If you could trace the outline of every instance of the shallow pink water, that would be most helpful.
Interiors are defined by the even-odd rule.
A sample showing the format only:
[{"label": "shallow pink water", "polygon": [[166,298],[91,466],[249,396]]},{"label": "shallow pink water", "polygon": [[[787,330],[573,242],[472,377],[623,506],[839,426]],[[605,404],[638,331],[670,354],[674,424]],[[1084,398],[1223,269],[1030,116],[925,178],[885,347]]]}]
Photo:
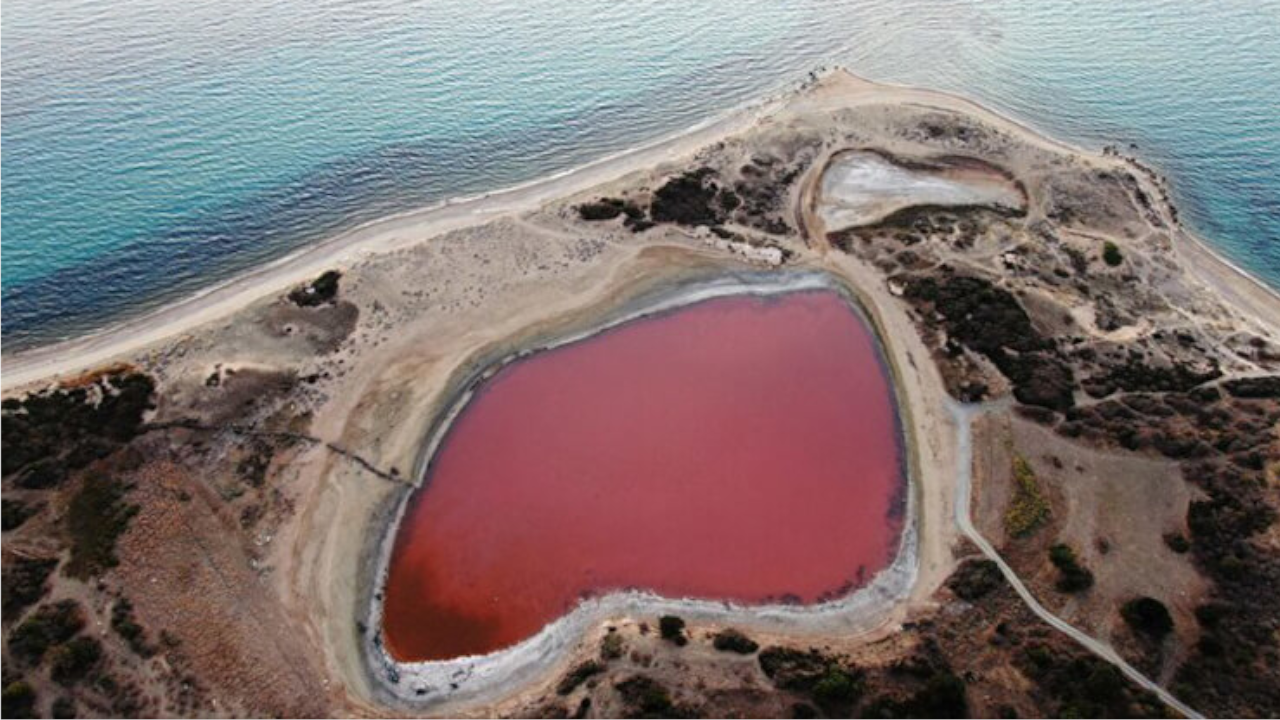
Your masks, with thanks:
[{"label": "shallow pink water", "polygon": [[453,424],[397,532],[384,598],[384,640],[399,661],[442,659],[493,651],[517,643],[573,608],[582,596],[638,587],[662,594],[757,603],[786,600],[811,603],[846,592],[891,562],[899,538],[902,479],[892,394],[870,330],[835,292],[813,291],[762,298],[739,296],[710,300],[618,328],[508,365],[486,384]]}]

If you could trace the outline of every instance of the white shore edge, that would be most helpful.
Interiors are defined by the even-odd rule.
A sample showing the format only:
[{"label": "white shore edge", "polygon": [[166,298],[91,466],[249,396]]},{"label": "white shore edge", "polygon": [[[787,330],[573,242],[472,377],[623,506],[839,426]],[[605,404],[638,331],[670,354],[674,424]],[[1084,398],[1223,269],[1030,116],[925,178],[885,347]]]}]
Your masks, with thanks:
[{"label": "white shore edge", "polygon": [[[382,535],[372,577],[377,591],[370,593],[362,643],[373,688],[382,699],[417,710],[444,702],[474,704],[497,701],[517,688],[546,677],[548,669],[568,658],[596,624],[630,615],[656,616],[670,614],[703,623],[733,624],[743,629],[800,636],[830,634],[852,635],[877,629],[896,606],[907,599],[918,575],[917,530],[918,479],[913,477],[907,429],[902,426],[902,399],[883,339],[855,296],[824,272],[803,271],[749,279],[745,276],[698,282],[674,288],[654,301],[639,300],[636,307],[590,328],[504,356],[467,378],[446,410],[430,428],[414,470],[415,485],[406,487]],[[498,370],[533,353],[575,343],[628,322],[714,298],[745,295],[777,295],[806,290],[827,290],[839,293],[875,337],[878,356],[894,394],[898,438],[906,497],[898,550],[892,563],[875,574],[869,583],[836,600],[810,605],[773,604],[753,605],[688,598],[666,598],[649,591],[627,590],[583,600],[570,612],[542,628],[536,635],[514,646],[485,655],[426,662],[398,662],[387,653],[382,640],[382,598],[397,531],[411,497],[425,481],[429,465],[452,423],[474,395],[475,390]]]}]

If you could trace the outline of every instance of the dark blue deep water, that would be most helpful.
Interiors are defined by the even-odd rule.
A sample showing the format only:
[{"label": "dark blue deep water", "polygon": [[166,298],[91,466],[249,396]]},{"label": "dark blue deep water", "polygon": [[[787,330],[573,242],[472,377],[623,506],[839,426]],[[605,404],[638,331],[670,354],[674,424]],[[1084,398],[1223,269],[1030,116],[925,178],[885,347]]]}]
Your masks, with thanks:
[{"label": "dark blue deep water", "polygon": [[662,3],[419,0],[275,0],[189,3],[169,0],[6,0],[2,13],[2,330],[6,351],[82,333],[159,305],[352,224],[452,196],[492,190],[570,167],[684,128],[796,81],[819,64],[838,63],[872,79],[929,86],[964,93],[1058,137],[1089,146],[1136,143],[1143,158],[1170,176],[1184,218],[1230,259],[1280,287],[1280,2],[1273,0],[1082,2],[1071,0],[810,2]]}]

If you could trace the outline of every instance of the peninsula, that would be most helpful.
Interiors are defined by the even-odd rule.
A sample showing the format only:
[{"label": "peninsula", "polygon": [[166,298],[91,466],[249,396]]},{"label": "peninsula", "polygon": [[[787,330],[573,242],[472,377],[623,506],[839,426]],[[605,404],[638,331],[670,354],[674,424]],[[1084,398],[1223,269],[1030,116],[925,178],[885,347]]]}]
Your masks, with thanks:
[{"label": "peninsula", "polygon": [[838,70],[693,131],[532,184],[389,218],[335,237],[203,294],[95,335],[3,358],[4,715],[460,716],[1265,716],[1280,713],[1280,546],[1280,296],[1218,257],[1180,223],[1164,179],[1133,156],[1069,147],[958,96],[872,83]]}]

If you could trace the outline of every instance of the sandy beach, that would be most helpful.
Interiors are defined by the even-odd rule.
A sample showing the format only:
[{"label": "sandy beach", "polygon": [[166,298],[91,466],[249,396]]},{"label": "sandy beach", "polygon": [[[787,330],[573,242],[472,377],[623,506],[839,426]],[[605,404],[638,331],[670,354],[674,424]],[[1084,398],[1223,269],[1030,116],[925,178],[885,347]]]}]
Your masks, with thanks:
[{"label": "sandy beach", "polygon": [[[390,251],[463,227],[482,224],[499,217],[531,211],[552,200],[577,194],[645,168],[676,162],[701,148],[769,120],[784,109],[789,113],[819,112],[871,103],[904,104],[941,108],[971,114],[1045,148],[1074,153],[1088,152],[1048,137],[1018,121],[1001,115],[967,99],[938,91],[874,83],[835,69],[823,77],[817,88],[792,97],[784,96],[764,100],[693,129],[550,177],[482,195],[451,199],[441,204],[377,220],[301,249],[260,268],[141,317],[108,327],[88,336],[4,356],[0,386],[5,392],[106,364],[235,312],[257,299],[280,292],[334,266],[344,266],[359,257]],[[1189,235],[1181,248],[1187,263],[1205,278],[1241,298],[1257,311],[1280,306],[1275,290],[1214,252],[1207,242]],[[1249,290],[1237,290],[1238,282]]]}]

